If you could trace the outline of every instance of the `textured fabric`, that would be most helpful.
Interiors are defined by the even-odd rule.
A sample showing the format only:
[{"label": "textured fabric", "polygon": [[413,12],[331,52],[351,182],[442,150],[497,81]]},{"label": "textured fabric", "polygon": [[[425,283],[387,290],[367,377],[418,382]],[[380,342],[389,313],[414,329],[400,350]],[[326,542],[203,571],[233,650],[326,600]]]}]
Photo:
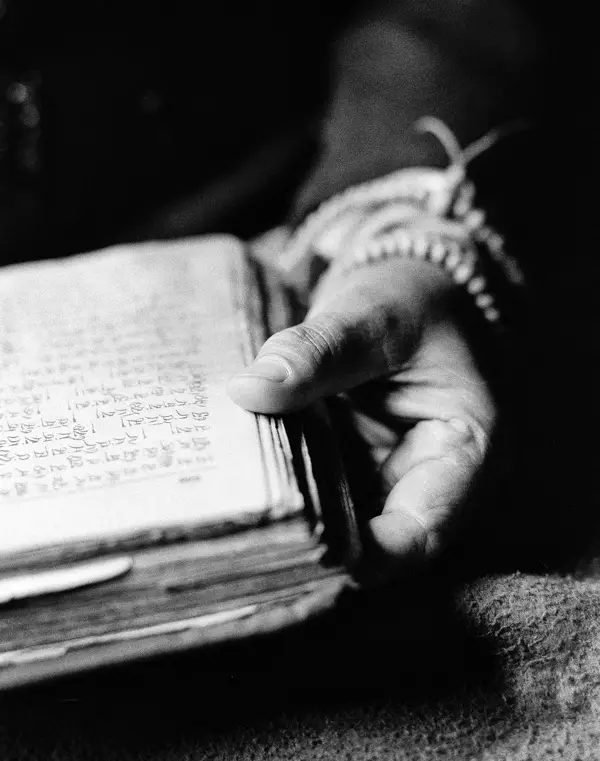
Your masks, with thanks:
[{"label": "textured fabric", "polygon": [[498,761],[505,759],[597,759],[600,749],[600,579],[515,574],[488,578],[451,590],[435,579],[349,601],[347,609],[298,631],[233,648],[137,667],[3,697],[0,706],[0,755],[4,761],[198,761],[205,759],[228,761],[343,759],[358,761],[389,759],[427,761],[446,757]]}]

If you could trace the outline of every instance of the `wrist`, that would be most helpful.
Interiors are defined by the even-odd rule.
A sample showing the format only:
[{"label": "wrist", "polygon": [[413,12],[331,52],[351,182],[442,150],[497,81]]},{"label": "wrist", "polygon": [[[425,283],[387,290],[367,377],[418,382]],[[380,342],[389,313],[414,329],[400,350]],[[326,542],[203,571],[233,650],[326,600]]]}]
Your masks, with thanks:
[{"label": "wrist", "polygon": [[399,257],[382,261],[364,269],[344,268],[342,259],[337,261],[324,273],[310,293],[308,298],[309,316],[322,311],[337,311],[338,304],[361,303],[365,305],[383,303],[398,306],[407,321],[420,327],[449,318],[452,312],[456,285],[447,272],[431,263],[420,259]]},{"label": "wrist", "polygon": [[301,284],[304,291],[309,291],[325,269],[331,266],[362,270],[365,266],[393,258],[411,258],[424,260],[444,270],[456,285],[469,295],[482,316],[490,323],[499,324],[501,316],[506,317],[515,303],[515,289],[520,290],[522,275],[515,261],[505,250],[503,238],[486,224],[484,212],[474,206],[475,188],[466,176],[466,164],[492,145],[502,133],[490,133],[463,151],[447,128],[436,120],[427,119],[423,128],[432,131],[445,146],[452,161],[446,171],[429,167],[400,170],[377,180],[353,187],[322,205],[296,232],[286,248],[281,265],[285,277],[290,284]]}]

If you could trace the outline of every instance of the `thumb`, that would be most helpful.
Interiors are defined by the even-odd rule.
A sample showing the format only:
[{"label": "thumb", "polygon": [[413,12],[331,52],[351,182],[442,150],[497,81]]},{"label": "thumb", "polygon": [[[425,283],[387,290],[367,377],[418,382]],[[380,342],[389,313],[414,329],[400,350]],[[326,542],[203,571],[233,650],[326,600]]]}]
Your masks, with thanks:
[{"label": "thumb", "polygon": [[265,413],[282,413],[302,408],[319,398],[344,391],[377,377],[390,374],[397,370],[413,350],[420,332],[420,320],[416,310],[409,306],[410,300],[406,300],[386,287],[374,287],[361,283],[344,288],[318,308],[311,311],[305,322],[275,334],[265,343],[251,366],[231,379],[228,386],[229,395],[236,403],[251,411]]}]

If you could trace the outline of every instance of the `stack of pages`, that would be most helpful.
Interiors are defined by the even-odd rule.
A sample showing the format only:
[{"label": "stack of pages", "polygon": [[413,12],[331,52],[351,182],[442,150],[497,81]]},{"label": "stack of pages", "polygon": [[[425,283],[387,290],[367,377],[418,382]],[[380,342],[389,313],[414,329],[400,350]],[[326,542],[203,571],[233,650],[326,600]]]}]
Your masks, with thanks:
[{"label": "stack of pages", "polygon": [[213,237],[121,247],[67,259],[12,266],[0,271],[0,686],[9,686],[69,672],[276,629],[331,605],[349,581],[348,568],[360,552],[355,521],[332,430],[322,409],[283,419],[252,414],[236,406],[225,393],[228,378],[247,364],[275,321],[285,319],[285,299],[251,264],[242,245],[232,238]]}]

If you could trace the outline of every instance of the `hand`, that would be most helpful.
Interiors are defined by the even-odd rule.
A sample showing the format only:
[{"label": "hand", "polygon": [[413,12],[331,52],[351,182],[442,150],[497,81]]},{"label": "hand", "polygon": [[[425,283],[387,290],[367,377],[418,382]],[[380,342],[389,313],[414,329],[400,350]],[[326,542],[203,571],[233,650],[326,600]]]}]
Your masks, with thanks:
[{"label": "hand", "polygon": [[250,411],[265,413],[283,413],[304,407],[319,398],[342,393],[350,400],[354,424],[368,451],[370,463],[376,465],[383,496],[383,510],[368,523],[371,539],[387,561],[421,561],[433,557],[444,547],[461,514],[461,509],[486,457],[496,415],[494,398],[478,367],[453,305],[456,288],[446,273],[429,263],[412,259],[392,259],[342,274],[334,267],[322,278],[304,322],[273,335],[263,346],[251,367],[230,380],[229,393],[233,400]]}]

